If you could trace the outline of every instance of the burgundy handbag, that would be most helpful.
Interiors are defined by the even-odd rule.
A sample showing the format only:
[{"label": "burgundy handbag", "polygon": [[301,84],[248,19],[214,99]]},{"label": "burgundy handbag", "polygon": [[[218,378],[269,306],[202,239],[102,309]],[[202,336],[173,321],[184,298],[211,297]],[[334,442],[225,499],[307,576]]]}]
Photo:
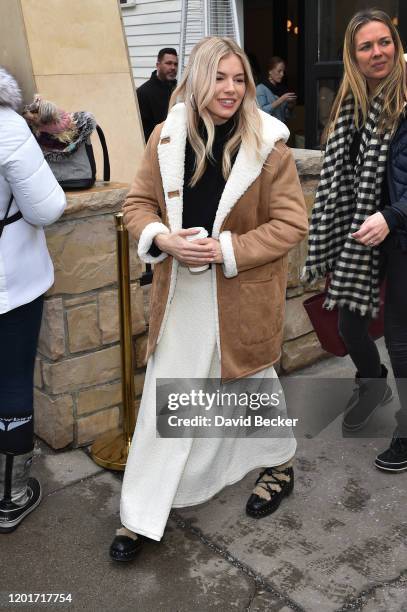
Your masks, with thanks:
[{"label": "burgundy handbag", "polygon": [[[327,277],[324,291],[313,296],[304,301],[303,304],[320,342],[322,348],[333,355],[342,357],[347,355],[348,351],[338,331],[338,308],[334,307],[331,311],[323,308],[323,304],[326,298],[329,281]],[[369,326],[369,333],[373,339],[377,339],[384,335],[384,312],[385,290],[385,282],[383,282],[380,288],[380,308],[378,318],[372,320]]]}]

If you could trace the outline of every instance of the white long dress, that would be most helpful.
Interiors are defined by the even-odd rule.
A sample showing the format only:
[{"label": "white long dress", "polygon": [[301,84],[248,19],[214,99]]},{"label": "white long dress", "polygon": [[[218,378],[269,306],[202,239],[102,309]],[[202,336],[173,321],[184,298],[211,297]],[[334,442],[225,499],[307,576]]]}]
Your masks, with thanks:
[{"label": "white long dress", "polygon": [[[136,427],[124,476],[121,500],[121,520],[123,525],[132,531],[155,540],[161,539],[171,508],[195,505],[207,501],[223,488],[240,480],[251,470],[265,466],[279,465],[294,457],[296,442],[291,430],[289,436],[274,438],[161,438],[156,435],[156,378],[220,378],[220,363],[216,344],[215,319],[212,288],[213,276],[210,270],[199,274],[191,274],[187,268],[179,266],[174,297],[171,304],[164,331],[154,353],[148,362],[143,394]],[[250,378],[276,378],[277,374],[272,366]]]}]

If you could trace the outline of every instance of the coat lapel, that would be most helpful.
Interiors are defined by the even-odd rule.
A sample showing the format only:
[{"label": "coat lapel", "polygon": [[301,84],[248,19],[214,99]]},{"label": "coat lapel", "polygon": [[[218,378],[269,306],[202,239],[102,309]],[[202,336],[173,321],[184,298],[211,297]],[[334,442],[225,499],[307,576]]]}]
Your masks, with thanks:
[{"label": "coat lapel", "polygon": [[182,223],[183,201],[182,194],[183,190],[185,166],[185,153],[187,129],[186,128],[186,114],[184,104],[181,103],[174,106],[169,113],[161,132],[160,141],[158,145],[158,157],[165,199],[170,230],[174,232],[182,229]]},{"label": "coat lapel", "polygon": [[262,122],[263,142],[259,155],[256,155],[254,151],[249,150],[241,145],[230,175],[227,181],[218,206],[212,233],[212,238],[218,238],[221,230],[222,224],[237,202],[261,173],[265,161],[275,145],[277,141],[282,140],[287,141],[289,136],[289,130],[282,122],[259,110]]},{"label": "coat lapel", "polygon": [[[187,132],[186,125],[186,113],[184,103],[179,103],[172,108],[163,126],[158,147],[158,156],[170,230],[174,232],[182,229],[183,197],[183,192],[185,165],[185,152]],[[289,133],[287,127],[280,121],[259,110],[262,122],[263,142],[259,155],[241,146],[221,197],[217,211],[213,228],[212,237],[218,238],[224,221],[236,203],[260,174],[265,161],[278,140],[288,141]]]}]

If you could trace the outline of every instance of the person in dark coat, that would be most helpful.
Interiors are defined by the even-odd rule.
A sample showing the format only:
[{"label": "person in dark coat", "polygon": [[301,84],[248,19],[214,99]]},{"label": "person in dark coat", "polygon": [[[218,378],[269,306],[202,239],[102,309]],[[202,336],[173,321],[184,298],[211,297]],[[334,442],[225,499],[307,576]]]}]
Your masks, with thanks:
[{"label": "person in dark coat", "polygon": [[151,78],[137,89],[137,94],[143,128],[146,143],[155,126],[165,120],[167,116],[170,97],[177,84],[176,78],[178,67],[178,58],[176,50],[172,48],[163,48],[158,53],[156,65],[156,70],[152,72]]}]

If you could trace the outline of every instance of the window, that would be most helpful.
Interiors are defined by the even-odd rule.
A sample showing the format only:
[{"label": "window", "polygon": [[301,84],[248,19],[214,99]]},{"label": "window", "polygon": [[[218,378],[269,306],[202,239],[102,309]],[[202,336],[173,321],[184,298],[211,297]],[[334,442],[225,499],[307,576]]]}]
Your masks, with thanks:
[{"label": "window", "polygon": [[136,5],[136,0],[119,0],[122,8],[132,7]]},{"label": "window", "polygon": [[396,0],[342,0],[338,2],[331,0],[319,0],[319,30],[318,39],[319,43],[318,54],[319,61],[342,61],[343,43],[344,35],[346,27],[352,15],[361,10],[374,7],[384,11],[392,18],[393,23],[398,26],[398,8],[399,2]]}]

